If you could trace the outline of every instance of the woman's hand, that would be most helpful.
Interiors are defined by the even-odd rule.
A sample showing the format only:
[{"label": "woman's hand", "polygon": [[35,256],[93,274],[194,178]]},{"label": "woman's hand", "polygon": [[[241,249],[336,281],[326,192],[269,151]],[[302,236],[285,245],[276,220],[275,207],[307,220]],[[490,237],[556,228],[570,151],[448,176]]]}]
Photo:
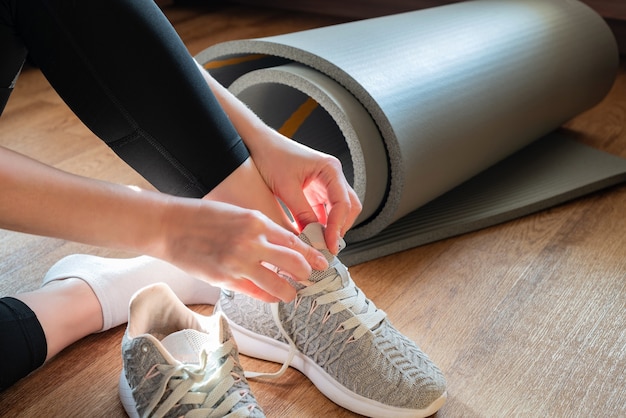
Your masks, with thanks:
[{"label": "woman's hand", "polygon": [[260,212],[224,203],[205,200],[173,198],[163,220],[163,228],[158,235],[163,238],[162,246],[158,251],[160,257],[178,266],[188,272],[217,286],[244,293],[267,302],[290,301],[295,297],[295,289],[274,270],[288,271],[294,280],[303,281],[308,279],[311,273],[311,266],[321,270],[327,268],[327,263],[319,252],[303,242],[292,232],[278,225]]},{"label": "woman's hand", "polygon": [[260,134],[265,136],[260,142],[263,146],[249,146],[253,160],[268,186],[276,196],[280,198],[288,209],[301,229],[309,223],[318,222],[326,225],[325,240],[331,252],[337,254],[339,238],[344,236],[348,230],[354,223],[362,208],[360,201],[343,174],[341,164],[337,158],[314,150],[290,139],[271,129],[267,128]]}]

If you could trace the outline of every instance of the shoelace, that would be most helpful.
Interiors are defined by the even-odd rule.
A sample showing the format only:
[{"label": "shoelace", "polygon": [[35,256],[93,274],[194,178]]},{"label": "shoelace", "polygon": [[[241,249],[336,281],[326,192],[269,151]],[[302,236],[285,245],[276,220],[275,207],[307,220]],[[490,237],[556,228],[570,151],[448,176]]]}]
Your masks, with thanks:
[{"label": "shoelace", "polygon": [[[236,362],[230,354],[235,346],[234,340],[229,340],[210,354],[203,350],[200,357],[201,361],[199,365],[183,364],[172,365],[162,364],[156,366],[156,370],[164,375],[163,384],[146,409],[145,416],[158,417],[164,417],[176,404],[193,404],[202,406],[186,413],[185,417],[190,418],[231,417],[241,417],[248,416],[249,409],[245,406],[228,414],[231,409],[247,395],[248,391],[234,391],[228,395],[226,394],[240,378],[231,372]],[[172,391],[155,412],[152,412],[168,388]]]},{"label": "shoelace", "polygon": [[[373,302],[367,300],[363,292],[358,289],[348,273],[348,269],[335,257],[328,270],[330,274],[326,277],[299,290],[294,303],[294,315],[303,298],[321,295],[313,300],[310,314],[321,306],[330,305],[322,320],[323,324],[333,315],[346,310],[351,310],[355,315],[341,323],[335,332],[342,332],[354,329],[353,333],[347,338],[347,344],[356,341],[384,320],[386,313],[375,306]],[[277,378],[283,375],[289,366],[298,349],[284,328],[279,313],[279,303],[272,303],[271,308],[274,320],[282,335],[287,341],[289,345],[289,351],[288,356],[280,369],[276,373],[246,372],[246,377],[253,378]]]}]

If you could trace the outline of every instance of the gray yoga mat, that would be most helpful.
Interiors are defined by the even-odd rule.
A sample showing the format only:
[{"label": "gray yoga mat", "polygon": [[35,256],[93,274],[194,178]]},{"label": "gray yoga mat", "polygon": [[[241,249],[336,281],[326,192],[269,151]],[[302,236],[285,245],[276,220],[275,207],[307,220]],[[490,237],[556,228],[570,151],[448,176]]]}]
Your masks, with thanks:
[{"label": "gray yoga mat", "polygon": [[365,208],[357,224],[345,237],[349,244],[341,259],[349,265],[521,216],[625,180],[626,161],[580,144],[558,129],[563,123],[598,103],[608,92],[616,76],[619,60],[616,42],[604,20],[584,4],[574,0],[479,0],[271,37],[224,42],[206,49],[196,56],[199,63],[273,127],[296,140],[337,156]]}]

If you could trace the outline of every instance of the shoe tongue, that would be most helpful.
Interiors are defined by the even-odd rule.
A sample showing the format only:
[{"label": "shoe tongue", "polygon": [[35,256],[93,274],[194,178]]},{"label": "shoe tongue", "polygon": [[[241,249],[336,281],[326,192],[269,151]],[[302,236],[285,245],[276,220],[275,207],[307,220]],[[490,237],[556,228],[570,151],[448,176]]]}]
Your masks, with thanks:
[{"label": "shoe tongue", "polygon": [[[325,241],[324,232],[324,227],[319,223],[310,223],[302,231],[300,235],[300,239],[314,248],[320,251],[325,257],[331,266],[338,259],[329,251]],[[328,270],[322,271],[314,270],[309,279],[310,282],[316,282],[328,276]],[[341,238],[339,248],[340,250],[345,247],[345,243]]]},{"label": "shoe tongue", "polygon": [[300,237],[302,240],[318,250],[326,250],[328,249],[325,242],[324,234],[324,230],[322,225],[318,223],[311,223],[306,226],[302,231]]},{"label": "shoe tongue", "polygon": [[[300,235],[300,239],[315,248],[323,252],[327,257],[332,259],[333,255],[330,253],[326,244],[324,233],[324,226],[319,223],[311,223],[306,226],[302,231]],[[339,252],[344,249],[346,245],[345,241],[341,238],[339,238]]]},{"label": "shoe tongue", "polygon": [[192,364],[199,364],[200,360],[200,355],[203,347],[212,347],[215,343],[209,334],[200,332],[192,329],[185,329],[168,335],[160,342],[163,346],[174,358],[183,363]]}]

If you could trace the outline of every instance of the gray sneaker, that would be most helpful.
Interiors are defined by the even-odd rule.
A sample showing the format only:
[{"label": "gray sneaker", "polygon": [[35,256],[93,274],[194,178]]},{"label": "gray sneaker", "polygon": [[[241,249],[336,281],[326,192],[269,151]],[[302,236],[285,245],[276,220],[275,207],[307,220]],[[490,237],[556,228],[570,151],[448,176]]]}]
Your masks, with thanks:
[{"label": "gray sneaker", "polygon": [[[291,282],[299,289],[295,302],[268,304],[243,295],[223,291],[216,308],[228,318],[242,354],[283,364],[283,368],[274,375],[280,375],[290,365],[305,374],[322,393],[335,403],[356,413],[373,417],[424,417],[434,414],[446,401],[446,383],[441,371],[414,343],[393,327],[382,310],[376,308],[354,284],[345,266],[326,249],[321,224],[310,224],[299,237],[324,253],[331,266],[325,271],[314,271],[307,283]],[[248,377],[268,376],[264,374],[249,374]]]},{"label": "gray sneaker", "polygon": [[225,318],[219,313],[208,317],[197,314],[187,308],[167,285],[160,283],[145,288],[136,293],[130,303],[128,325],[122,343],[123,370],[120,377],[119,388],[120,398],[129,417],[265,417],[251,392],[239,362],[237,348]]}]

